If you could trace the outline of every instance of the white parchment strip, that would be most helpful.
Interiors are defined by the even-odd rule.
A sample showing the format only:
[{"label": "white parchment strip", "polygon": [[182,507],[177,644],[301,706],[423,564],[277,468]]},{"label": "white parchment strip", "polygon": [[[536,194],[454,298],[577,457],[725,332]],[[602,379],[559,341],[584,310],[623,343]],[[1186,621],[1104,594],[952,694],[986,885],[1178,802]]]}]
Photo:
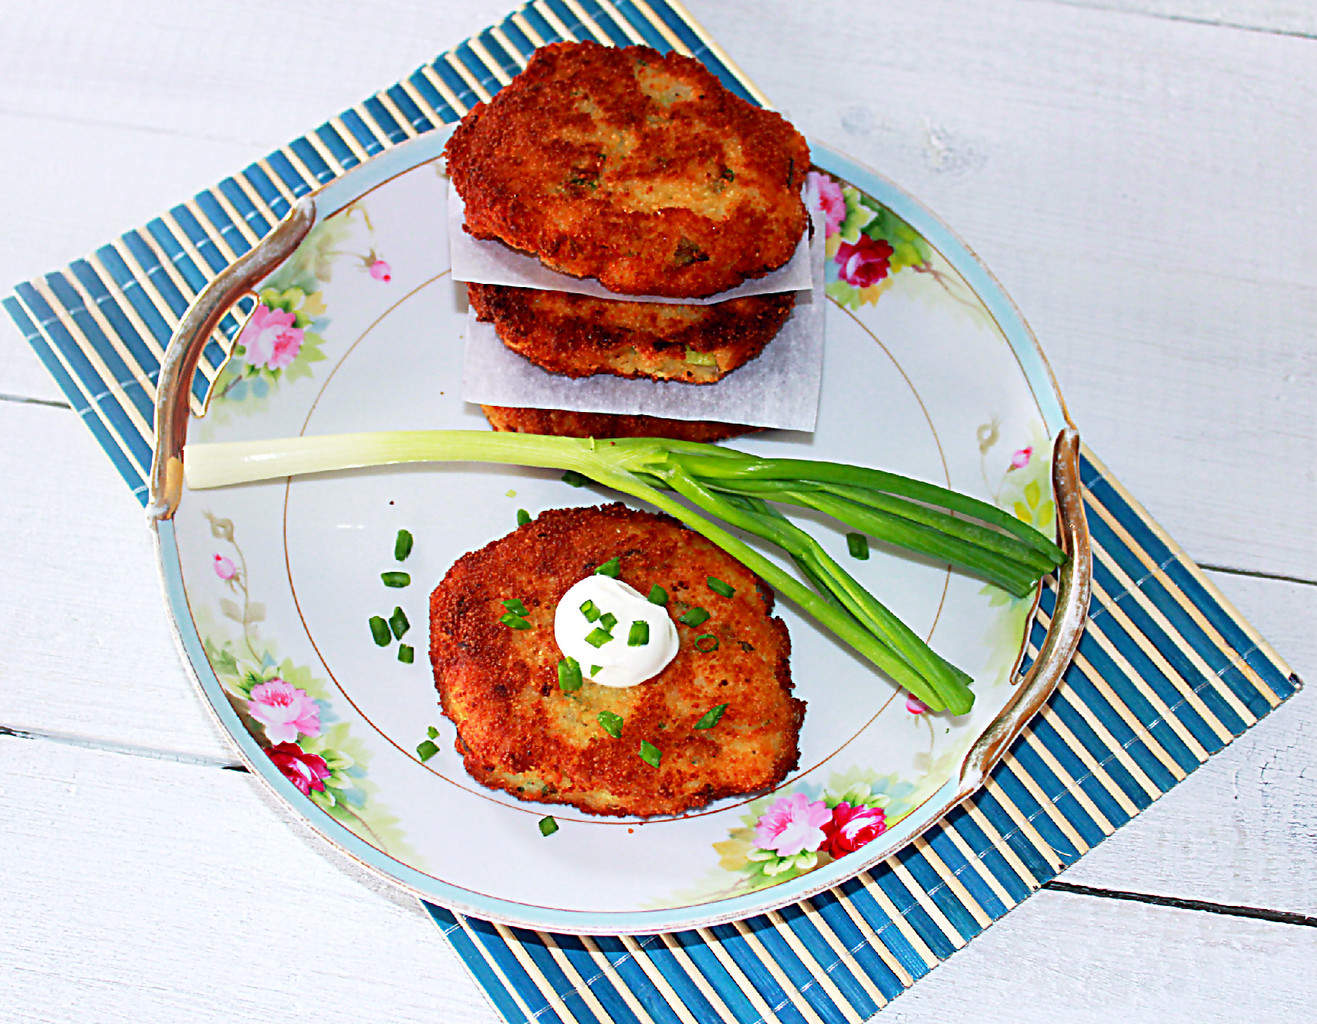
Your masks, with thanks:
[{"label": "white parchment strip", "polygon": [[468,309],[462,396],[468,402],[493,405],[648,415],[687,420],[715,420],[786,429],[813,431],[816,421],[821,381],[825,306],[823,222],[816,203],[809,204],[815,227],[810,251],[813,282],[810,292],[798,292],[795,308],[783,328],[758,357],[713,385],[695,385],[600,375],[575,379],[546,372],[504,346],[490,324],[478,322]]},{"label": "white parchment strip", "polygon": [[[707,298],[671,298],[622,294],[609,291],[593,278],[577,278],[548,269],[535,257],[523,254],[499,242],[474,238],[464,228],[465,217],[463,201],[450,182],[448,190],[448,229],[453,279],[458,281],[514,286],[579,293],[606,299],[704,305],[744,296],[805,290],[811,287],[807,238],[803,237],[789,262],[777,270]],[[813,186],[808,185],[803,198],[811,211],[816,204]]]}]

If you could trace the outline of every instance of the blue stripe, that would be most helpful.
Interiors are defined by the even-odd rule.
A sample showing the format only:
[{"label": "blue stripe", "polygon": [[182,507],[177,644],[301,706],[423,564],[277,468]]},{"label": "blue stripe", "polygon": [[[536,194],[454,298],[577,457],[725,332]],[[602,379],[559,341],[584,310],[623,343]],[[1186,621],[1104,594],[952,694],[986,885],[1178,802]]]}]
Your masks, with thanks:
[{"label": "blue stripe", "polygon": [[116,335],[121,339],[131,356],[148,378],[154,379],[159,369],[158,361],[144,339],[140,336],[106,284],[86,260],[78,260],[69,265],[69,270],[87,292]]},{"label": "blue stripe", "polygon": [[940,961],[954,952],[955,947],[951,939],[937,925],[929,914],[917,901],[914,895],[889,866],[881,865],[870,870],[870,875],[892,902],[900,916],[904,917]]},{"label": "blue stripe", "polygon": [[[194,201],[207,219],[238,257],[251,248],[251,244],[238,228],[211,192],[201,192],[194,197]],[[227,265],[227,259],[219,269]]]},{"label": "blue stripe", "polygon": [[471,47],[468,42],[464,42],[452,51],[454,57],[479,84],[491,95],[498,92],[501,86],[497,79]]},{"label": "blue stripe", "polygon": [[[998,784],[1003,792],[1025,817],[1030,826],[1039,833],[1040,837],[1058,856],[1066,867],[1077,859],[1078,853],[1020,780],[1012,766],[1002,761],[990,775]],[[1044,780],[1035,780],[1045,794],[1050,790],[1055,793],[1059,788],[1049,771]],[[1018,741],[1012,751],[1018,752],[1016,762],[1021,773],[1027,771],[1027,762],[1019,761],[1018,754],[1021,745]],[[1045,865],[1039,877],[1044,880],[1053,876],[1049,865]],[[1017,829],[1013,822],[1010,827],[1011,833]],[[1021,835],[1020,842],[1026,842]],[[1037,758],[1031,760],[1036,764]]]},{"label": "blue stripe", "polygon": [[[555,934],[554,938],[564,955],[584,981],[587,987],[600,1004],[607,1020],[626,1024],[639,1021],[613,983],[598,964],[581,939],[576,936]],[[615,958],[605,954],[605,958],[612,962]],[[631,991],[632,986],[626,984],[627,991]],[[593,1015],[588,1019],[595,1019]]]},{"label": "blue stripe", "polygon": [[[804,1018],[789,1000],[785,992],[774,978],[762,960],[749,948],[748,944],[733,925],[718,925],[709,929],[710,933],[717,937],[726,952],[741,970],[760,995],[776,1012],[783,1022],[804,1022]],[[753,928],[756,918],[745,923]]]},{"label": "blue stripe", "polygon": [[556,32],[545,18],[532,5],[528,4],[521,9],[525,20],[546,44],[558,41],[562,41],[562,37]]},{"label": "blue stripe", "polygon": [[297,198],[313,190],[314,186],[303,178],[301,174],[283,152],[277,151],[267,155],[266,161],[279,177],[287,188]]},{"label": "blue stripe", "polygon": [[[350,168],[362,162],[345,140],[336,129],[327,122],[319,126],[314,133],[338,162],[346,168]],[[346,124],[348,112],[343,112],[342,119]],[[348,130],[352,131],[351,125]]]},{"label": "blue stripe", "polygon": [[245,178],[271,209],[276,216],[282,219],[292,207],[284,192],[261,166],[254,163],[249,165],[242,173]]},{"label": "blue stripe", "polygon": [[[935,827],[924,833],[924,838],[930,848],[943,862],[976,903],[992,918],[998,917],[1008,909],[980,874],[981,862],[975,857],[973,865],[952,840],[948,826],[944,823],[943,827]],[[962,934],[967,938],[977,935],[981,929],[978,922],[971,918],[961,929]]]},{"label": "blue stripe", "polygon": [[[1055,873],[1050,864],[1024,835],[996,796],[985,788],[974,795],[973,799],[980,811],[1031,877],[1027,877],[1014,881],[1015,871],[998,872],[998,877],[1013,892],[1020,891],[1019,886],[1024,886],[1022,899],[1030,895],[1044,882],[1053,877]],[[990,773],[990,777],[1000,784],[1000,780]],[[1028,815],[1027,811],[1020,808],[1022,814]]]},{"label": "blue stripe", "polygon": [[[679,1024],[680,1019],[667,1000],[646,974],[619,938],[610,937],[595,937],[596,943],[614,966],[624,983],[646,1011],[653,1016],[657,1024]],[[636,939],[647,953],[660,943],[657,937],[644,936]]]},{"label": "blue stripe", "polygon": [[[1020,878],[1001,850],[989,841],[987,835],[971,816],[962,804],[956,808],[943,820],[942,831],[954,829],[973,852],[977,861],[987,873],[997,880],[1012,902],[1004,910],[1011,909],[1034,892],[1027,878]],[[987,894],[982,896],[976,888],[971,890],[995,918],[1002,912],[993,910],[990,905],[1001,905],[1000,898],[984,883]],[[980,799],[977,795],[974,800],[983,812]],[[986,903],[984,899],[990,899],[992,903]]]},{"label": "blue stripe", "polygon": [[339,116],[356,142],[369,154],[374,154],[383,150],[383,145],[355,110],[346,110]]},{"label": "blue stripe", "polygon": [[[845,1022],[845,1016],[818,981],[813,972],[791,948],[774,924],[764,915],[747,920],[746,925],[762,945],[769,959],[779,967],[809,1006],[827,1022]],[[835,954],[825,946],[819,955],[825,968],[836,963]]]},{"label": "blue stripe", "polygon": [[[138,281],[132,270],[116,248],[108,245],[97,250],[96,255],[122,296],[128,300],[152,336],[162,348],[167,344],[172,329],[155,302],[147,295],[144,285]],[[171,308],[166,297],[166,309]],[[159,273],[158,266],[155,272]]]},{"label": "blue stripe", "polygon": [[560,18],[571,34],[575,35],[578,40],[601,42],[607,42],[597,38],[561,0],[544,0],[545,5]]},{"label": "blue stripe", "polygon": [[417,104],[401,85],[395,85],[388,88],[386,92],[414,129],[419,133],[423,133],[433,130],[436,126],[435,122]]},{"label": "blue stripe", "polygon": [[469,109],[480,102],[480,98],[470,89],[462,78],[443,58],[435,61],[431,66],[438,76],[456,96],[459,101]]},{"label": "blue stripe", "polygon": [[979,926],[954,892],[933,867],[921,851],[911,844],[896,853],[893,858],[905,868],[946,918],[959,937],[966,940],[979,933]]},{"label": "blue stripe", "polygon": [[[491,30],[487,29],[477,37],[482,45],[504,73],[510,77],[514,76],[520,72],[520,65],[495,36]],[[497,81],[493,84],[497,87]]]},{"label": "blue stripe", "polygon": [[[1051,722],[1037,715],[1030,726],[1037,741],[1048,750],[1102,815],[1106,817],[1114,828],[1126,823],[1129,817],[1119,804],[1080,757],[1060,735]],[[1090,846],[1095,845],[1105,836],[1099,824],[1094,820],[1091,832],[1081,832]],[[1102,747],[1093,760],[1105,770],[1110,769],[1103,761],[1111,758],[1111,753]],[[1064,721],[1064,715],[1054,700],[1053,705],[1054,713]],[[1082,730],[1086,728],[1080,720],[1075,723]],[[1085,819],[1089,817],[1084,811]]]},{"label": "blue stripe", "polygon": [[185,206],[177,205],[168,212],[209,266],[211,273],[206,275],[201,281],[201,287],[212,277],[227,266],[228,261],[197,218]]},{"label": "blue stripe", "polygon": [[[1033,780],[1049,802],[1060,812],[1060,817],[1073,826],[1086,845],[1091,847],[1103,838],[1103,832],[1059,777],[1022,735],[1010,750],[1021,774]],[[1079,858],[1080,850],[1065,835],[1051,817],[1041,815],[1034,825],[1053,847],[1071,862]],[[1029,728],[1036,732],[1042,723],[1035,717]],[[1059,751],[1052,750],[1052,755],[1060,762]],[[1048,734],[1055,736],[1054,731],[1049,729]]]},{"label": "blue stripe", "polygon": [[505,36],[519,52],[524,61],[529,59],[535,48],[534,44],[521,28],[509,17],[500,26]]},{"label": "blue stripe", "polygon": [[335,173],[304,137],[300,137],[291,142],[288,147],[302,162],[315,177],[318,183],[323,184],[335,179]]},{"label": "blue stripe", "polygon": [[642,37],[647,45],[662,53],[666,53],[671,47],[659,31],[638,9],[632,0],[620,0],[615,6],[619,13],[629,21]]},{"label": "blue stripe", "polygon": [[[843,962],[807,914],[803,904],[794,904],[783,908],[779,913],[793,933],[831,980],[845,1000],[846,1004],[866,1016],[875,1012],[880,1008],[865,990],[847,964]],[[834,1012],[841,1013],[829,997],[827,1004]],[[815,968],[810,967],[807,972],[812,979],[815,975]],[[822,1013],[822,1004],[810,1003]]]},{"label": "blue stripe", "polygon": [[613,17],[595,0],[580,0],[581,7],[607,35],[607,40],[603,40],[618,46],[631,45],[631,40]]},{"label": "blue stripe", "polygon": [[[1138,783],[1131,772],[1121,762],[1114,751],[1099,739],[1097,733],[1090,727],[1070,700],[1053,698],[1051,706],[1055,715],[1060,718],[1118,788],[1140,811],[1151,803],[1151,798]],[[1127,813],[1108,796],[1104,787],[1098,787],[1104,799],[1099,803],[1096,793],[1091,794],[1114,826],[1118,827],[1128,819]],[[1107,801],[1111,801],[1112,806],[1108,806]]]},{"label": "blue stripe", "polygon": [[884,997],[890,1000],[904,990],[899,978],[884,961],[866,935],[847,913],[834,892],[826,891],[812,897],[810,901],[832,931]]},{"label": "blue stripe", "polygon": [[260,238],[267,234],[274,225],[267,217],[253,202],[233,177],[228,177],[219,183],[218,189],[236,210],[251,230]]},{"label": "blue stripe", "polygon": [[719,995],[728,1010],[739,1024],[751,1024],[761,1018],[739,985],[711,950],[709,946],[697,931],[681,931],[672,936],[691,959],[699,972]]},{"label": "blue stripe", "polygon": [[465,917],[465,921],[471,932],[515,987],[537,1021],[555,1021],[562,1024],[562,1020],[535,983],[526,972],[492,924],[475,918]]},{"label": "blue stripe", "polygon": [[426,102],[436,111],[444,124],[451,124],[457,122],[460,118],[456,111],[452,108],[423,72],[419,70],[409,77],[409,81]]},{"label": "blue stripe", "polygon": [[395,145],[409,138],[407,132],[403,129],[381,101],[375,97],[369,97],[362,105],[372,119],[382,135]]},{"label": "blue stripe", "polygon": [[440,928],[442,934],[451,944],[475,979],[489,996],[499,1013],[511,1024],[523,1024],[527,1019],[513,999],[507,987],[503,985],[469,937],[462,929],[451,911],[424,901],[423,906]]}]

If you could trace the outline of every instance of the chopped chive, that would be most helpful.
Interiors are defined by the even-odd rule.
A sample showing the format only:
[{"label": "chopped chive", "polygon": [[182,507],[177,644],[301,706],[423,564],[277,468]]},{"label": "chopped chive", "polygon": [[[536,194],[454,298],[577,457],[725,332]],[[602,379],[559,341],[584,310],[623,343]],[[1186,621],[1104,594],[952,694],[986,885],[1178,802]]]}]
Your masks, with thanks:
[{"label": "chopped chive", "polygon": [[710,618],[710,613],[702,607],[697,606],[691,608],[679,617],[678,621],[690,627],[697,627],[702,624]]},{"label": "chopped chive", "polygon": [[408,631],[410,625],[406,615],[400,606],[396,606],[389,618],[388,623],[394,638],[399,639]]},{"label": "chopped chive", "polygon": [[512,612],[509,612],[500,617],[499,621],[506,626],[513,629],[522,630],[531,629],[530,623],[524,618]]},{"label": "chopped chive", "polygon": [[391,636],[389,624],[382,616],[371,616],[369,620],[369,625],[372,636],[376,645],[382,647],[387,646],[391,641]]},{"label": "chopped chive", "polygon": [[401,588],[409,586],[411,581],[411,577],[408,573],[400,571],[387,571],[381,573],[381,580],[385,586],[393,588]]},{"label": "chopped chive", "polygon": [[584,486],[588,482],[588,478],[576,471],[572,470],[566,470],[562,476],[561,480],[571,486],[578,487]]},{"label": "chopped chive", "polygon": [[717,650],[720,645],[718,638],[715,635],[706,633],[695,637],[693,644],[694,648],[702,653],[710,653]]},{"label": "chopped chive", "polygon": [[518,526],[524,526],[531,522],[531,517],[528,511],[523,508],[518,508],[516,515]]},{"label": "chopped chive", "polygon": [[627,642],[628,646],[643,646],[649,643],[650,630],[648,622],[643,620],[637,620],[632,622],[628,635]]},{"label": "chopped chive", "polygon": [[597,649],[613,639],[612,634],[603,629],[596,627],[585,639],[589,644]]},{"label": "chopped chive", "polygon": [[723,581],[715,577],[711,576],[707,578],[707,584],[712,591],[726,598],[730,598],[734,596],[735,592],[735,588]]},{"label": "chopped chive", "polygon": [[411,552],[413,547],[413,536],[407,529],[399,529],[395,538],[394,555],[396,560],[401,561],[405,560]]},{"label": "chopped chive", "polygon": [[609,711],[601,711],[597,717],[597,721],[607,734],[614,738],[621,738],[624,720],[621,716]]},{"label": "chopped chive", "polygon": [[592,665],[590,669],[590,674],[591,678],[597,676],[602,670],[602,666],[598,665]]},{"label": "chopped chive", "polygon": [[620,571],[619,556],[615,556],[595,569],[595,574],[608,576],[617,579]]},{"label": "chopped chive", "polygon": [[587,599],[580,607],[582,613],[588,621],[593,622],[599,619],[601,614],[599,610],[592,600]]},{"label": "chopped chive", "polygon": [[716,725],[723,715],[728,706],[727,702],[710,708],[697,722],[694,727],[696,729],[709,729]]},{"label": "chopped chive", "polygon": [[430,739],[434,739],[438,738],[439,733],[437,728],[433,726],[427,727],[427,735]]},{"label": "chopped chive", "polygon": [[411,664],[414,662],[414,649],[411,645],[405,644],[400,644],[398,651],[397,658],[400,663]]},{"label": "chopped chive", "polygon": [[642,740],[639,747],[639,757],[654,768],[659,768],[661,757],[661,751],[654,745],[648,741]]},{"label": "chopped chive", "polygon": [[617,623],[617,617],[612,613],[605,613],[598,619],[599,627],[607,631],[611,632],[613,628]]},{"label": "chopped chive", "polygon": [[428,739],[419,744],[416,749],[417,754],[422,762],[427,761],[438,753],[439,749],[435,743]]},{"label": "chopped chive", "polygon": [[685,357],[686,362],[694,366],[717,366],[716,355],[712,353],[699,352],[687,346]]},{"label": "chopped chive", "polygon": [[666,606],[668,599],[668,595],[665,589],[659,585],[656,584],[651,587],[648,597],[649,602],[659,606]]},{"label": "chopped chive", "polygon": [[557,673],[560,689],[565,692],[570,692],[580,689],[583,681],[579,664],[573,657],[566,656],[559,661],[557,668]]},{"label": "chopped chive", "polygon": [[511,598],[501,602],[502,606],[510,612],[523,617],[528,614],[528,610],[522,601],[517,598]]},{"label": "chopped chive", "polygon": [[868,540],[866,536],[859,533],[851,532],[847,534],[847,540],[848,550],[851,556],[859,560],[867,560],[870,554]]},{"label": "chopped chive", "polygon": [[553,816],[545,816],[539,820],[538,826],[542,836],[547,837],[553,834],[559,830],[559,826]]}]

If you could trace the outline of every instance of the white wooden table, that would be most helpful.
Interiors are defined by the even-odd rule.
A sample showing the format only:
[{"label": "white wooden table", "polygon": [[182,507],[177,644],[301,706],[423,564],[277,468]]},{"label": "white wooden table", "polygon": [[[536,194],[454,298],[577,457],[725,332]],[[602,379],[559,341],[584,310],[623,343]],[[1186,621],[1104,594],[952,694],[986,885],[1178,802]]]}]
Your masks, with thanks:
[{"label": "white wooden table", "polygon": [[[883,171],[938,210],[993,268],[1039,334],[1086,440],[1301,673],[1317,673],[1317,508],[1314,383],[1317,348],[1317,9],[1302,0],[924,0],[879,4],[690,0],[692,9],[748,73],[807,132]],[[495,1022],[496,1016],[415,903],[356,873],[279,815],[211,726],[172,648],[143,514],[8,319],[0,329],[0,540],[0,1017],[11,1020]],[[0,3],[0,135],[5,141],[0,281],[7,285],[64,263],[303,131],[501,16],[512,0],[396,0],[389,4],[293,0]],[[885,1011],[890,1021],[1301,1021],[1317,1014],[1317,693],[1302,693]]]}]

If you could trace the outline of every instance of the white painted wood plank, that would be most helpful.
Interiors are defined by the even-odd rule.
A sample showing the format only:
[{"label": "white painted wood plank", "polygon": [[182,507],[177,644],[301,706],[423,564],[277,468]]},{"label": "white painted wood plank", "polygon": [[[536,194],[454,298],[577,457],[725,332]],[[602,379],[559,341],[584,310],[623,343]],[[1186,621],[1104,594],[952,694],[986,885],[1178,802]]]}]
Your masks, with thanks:
[{"label": "white painted wood plank", "polygon": [[1317,9],[1303,0],[1052,0],[1077,6],[1199,22],[1205,25],[1312,36],[1317,36]]}]

